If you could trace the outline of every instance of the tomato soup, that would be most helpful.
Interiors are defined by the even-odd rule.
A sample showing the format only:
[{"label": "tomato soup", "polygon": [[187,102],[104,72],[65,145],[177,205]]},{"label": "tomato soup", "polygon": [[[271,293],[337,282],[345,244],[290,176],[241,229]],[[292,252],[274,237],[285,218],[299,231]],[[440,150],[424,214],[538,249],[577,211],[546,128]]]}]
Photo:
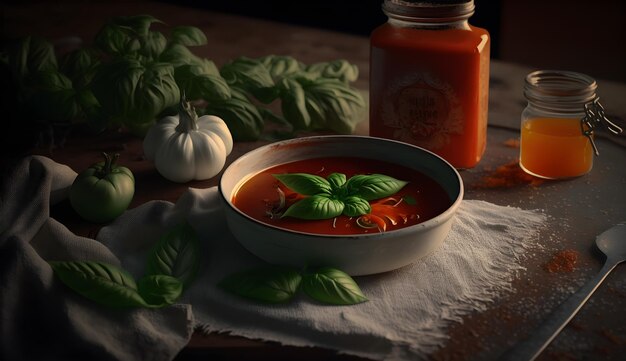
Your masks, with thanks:
[{"label": "tomato soup", "polygon": [[[342,235],[386,232],[414,225],[428,220],[442,213],[449,208],[452,202],[443,187],[423,173],[401,166],[382,161],[348,157],[328,157],[303,160],[274,166],[253,176],[242,184],[233,197],[232,202],[240,211],[261,222],[278,227],[296,231],[326,235]],[[300,219],[281,215],[282,211],[306,197],[291,190],[278,180],[275,175],[305,173],[326,178],[334,173],[341,173],[348,179],[357,175],[383,174],[408,183],[394,194],[378,199],[370,200],[371,212],[360,216],[351,216],[341,215],[327,219]]]}]

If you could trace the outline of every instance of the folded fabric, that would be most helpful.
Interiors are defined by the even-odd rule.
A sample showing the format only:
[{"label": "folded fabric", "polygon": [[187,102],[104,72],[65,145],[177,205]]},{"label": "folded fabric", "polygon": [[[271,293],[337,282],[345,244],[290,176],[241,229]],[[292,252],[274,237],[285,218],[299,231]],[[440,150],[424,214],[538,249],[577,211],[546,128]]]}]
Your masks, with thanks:
[{"label": "folded fabric", "polygon": [[[440,249],[424,259],[398,270],[382,274],[355,278],[370,301],[352,306],[327,306],[303,297],[284,305],[259,304],[231,295],[215,286],[226,275],[264,264],[239,244],[228,231],[216,188],[190,189],[174,204],[164,201],[151,201],[128,211],[98,233],[97,241],[76,236],[48,215],[50,196],[62,199],[75,175],[70,169],[44,158],[34,157],[23,163],[13,176],[15,180],[2,189],[0,253],[1,358],[9,360],[36,359],[161,360],[172,359],[186,344],[194,326],[208,332],[223,332],[290,345],[326,347],[344,353],[382,360],[408,360],[423,359],[446,342],[448,326],[470,312],[483,310],[505,290],[509,288],[515,272],[522,268],[520,258],[526,249],[534,243],[538,230],[545,221],[545,216],[538,212],[500,206],[481,201],[467,200],[460,207],[450,234]],[[201,241],[201,269],[195,281],[186,291],[179,304],[159,310],[117,310],[104,308],[74,293],[57,281],[46,261],[53,260],[95,260],[120,265],[138,278],[142,275],[149,250],[169,228],[186,220],[196,230]]]},{"label": "folded fabric", "polygon": [[441,248],[425,259],[393,272],[355,278],[370,301],[352,306],[327,306],[303,297],[284,305],[264,305],[234,296],[218,288],[216,284],[227,275],[264,264],[260,260],[243,248],[227,230],[217,187],[205,189],[189,189],[175,205],[161,201],[149,202],[126,213],[109,226],[102,229],[97,238],[118,256],[125,267],[138,278],[144,269],[145,254],[166,229],[186,219],[199,233],[202,244],[202,269],[194,283],[186,292],[183,299],[192,305],[196,324],[207,332],[226,332],[251,338],[278,342],[286,345],[326,347],[345,353],[381,360],[413,360],[423,358],[446,342],[447,336],[446,328],[469,312],[484,310],[502,291],[509,288],[515,271],[522,269],[519,258],[532,243],[546,217],[541,213],[474,200],[464,201],[459,210],[452,230]]},{"label": "folded fabric", "polygon": [[119,260],[107,247],[92,239],[77,236],[49,216],[50,203],[64,199],[76,175],[69,167],[55,163],[48,158],[35,156],[27,158],[19,164],[1,190],[0,199],[0,360],[171,360],[187,343],[194,329],[190,305],[178,305],[159,310],[137,309],[124,310],[104,308],[74,293],[57,279],[47,261],[58,260],[94,260],[119,265]]}]

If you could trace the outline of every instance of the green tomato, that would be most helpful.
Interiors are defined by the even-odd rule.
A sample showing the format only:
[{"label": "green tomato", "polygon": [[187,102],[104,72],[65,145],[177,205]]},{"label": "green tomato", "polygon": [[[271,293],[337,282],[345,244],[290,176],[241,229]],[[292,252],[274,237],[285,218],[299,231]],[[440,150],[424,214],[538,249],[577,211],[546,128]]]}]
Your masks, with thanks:
[{"label": "green tomato", "polygon": [[128,168],[114,165],[120,155],[116,153],[113,158],[103,152],[106,161],[94,164],[77,176],[70,189],[70,202],[75,211],[84,219],[92,222],[101,223],[105,223],[113,220],[123,213],[128,207],[133,197],[135,180],[133,174]]}]

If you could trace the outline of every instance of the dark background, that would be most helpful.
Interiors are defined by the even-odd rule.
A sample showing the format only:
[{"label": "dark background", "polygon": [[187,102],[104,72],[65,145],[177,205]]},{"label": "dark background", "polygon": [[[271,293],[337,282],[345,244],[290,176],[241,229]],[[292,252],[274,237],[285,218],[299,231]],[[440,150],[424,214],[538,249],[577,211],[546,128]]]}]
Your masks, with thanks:
[{"label": "dark background", "polygon": [[[476,12],[470,19],[471,24],[489,30],[492,39],[491,54],[493,59],[526,65],[534,68],[571,70],[586,73],[596,78],[626,82],[626,0],[475,0]],[[366,36],[377,26],[385,22],[386,18],[381,9],[382,0],[330,0],[296,1],[208,0],[204,1],[190,0],[161,0],[177,5],[216,11],[311,27],[321,28]],[[64,0],[60,2],[64,6],[73,3],[114,3],[118,6],[124,3],[145,3],[151,0]],[[30,3],[42,1],[24,0],[3,0],[0,9],[13,5],[26,6]],[[0,19],[1,42],[10,41],[6,36],[5,18],[3,10]]]},{"label": "dark background", "polygon": [[[168,2],[177,4],[213,10],[221,12],[236,14],[299,25],[326,29],[359,35],[368,36],[375,27],[386,22],[387,18],[381,9],[382,0],[342,0],[292,1],[247,1],[241,0],[219,1],[207,1],[203,2],[188,0]],[[501,0],[475,0],[476,11],[470,21],[474,25],[493,30],[492,37],[495,41],[498,35],[501,7]],[[495,46],[495,52],[497,56],[497,40]]]},{"label": "dark background", "polygon": [[[492,39],[491,52],[492,58],[527,65],[535,68],[571,70],[586,73],[597,78],[626,82],[626,0],[573,1],[569,0],[475,0],[476,10],[469,23],[489,30]],[[322,28],[366,36],[377,26],[385,22],[386,18],[381,9],[382,0],[360,0],[276,1],[247,1],[239,0],[202,2],[187,0],[169,2],[183,5],[312,27]]]}]

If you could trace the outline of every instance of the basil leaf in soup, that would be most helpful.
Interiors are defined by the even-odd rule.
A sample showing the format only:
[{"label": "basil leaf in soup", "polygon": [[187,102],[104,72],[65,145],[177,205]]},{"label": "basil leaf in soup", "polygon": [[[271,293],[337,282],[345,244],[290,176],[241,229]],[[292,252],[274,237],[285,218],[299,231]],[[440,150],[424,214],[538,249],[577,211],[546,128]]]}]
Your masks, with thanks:
[{"label": "basil leaf in soup", "polygon": [[304,195],[310,196],[320,194],[332,194],[331,183],[322,177],[315,175],[303,173],[287,173],[285,174],[274,174],[273,176],[290,189],[295,192]]},{"label": "basil leaf in soup", "polygon": [[389,176],[380,174],[374,174],[370,175],[356,175],[349,179],[346,185],[349,194],[356,195],[366,200],[374,200],[390,196],[401,190],[408,182],[399,180]]},{"label": "basil leaf in soup", "polygon": [[325,195],[312,195],[314,196],[307,197],[291,205],[284,213],[281,217],[292,217],[302,219],[311,220],[328,219],[336,217],[343,213],[345,206],[341,200],[335,199]]},{"label": "basil leaf in soup", "polygon": [[355,196],[349,196],[343,199],[345,206],[343,214],[349,217],[353,217],[362,215],[367,214],[371,212],[371,207],[368,201],[362,198]]},{"label": "basil leaf in soup", "polygon": [[336,192],[345,185],[346,181],[346,175],[341,173],[331,173],[327,178],[328,181],[331,185],[332,189]]},{"label": "basil leaf in soup", "polygon": [[342,271],[334,268],[326,267],[317,270],[315,273],[306,274],[303,278],[301,288],[310,297],[320,302],[338,305],[350,305],[364,302],[368,300],[354,280],[349,275]]}]

